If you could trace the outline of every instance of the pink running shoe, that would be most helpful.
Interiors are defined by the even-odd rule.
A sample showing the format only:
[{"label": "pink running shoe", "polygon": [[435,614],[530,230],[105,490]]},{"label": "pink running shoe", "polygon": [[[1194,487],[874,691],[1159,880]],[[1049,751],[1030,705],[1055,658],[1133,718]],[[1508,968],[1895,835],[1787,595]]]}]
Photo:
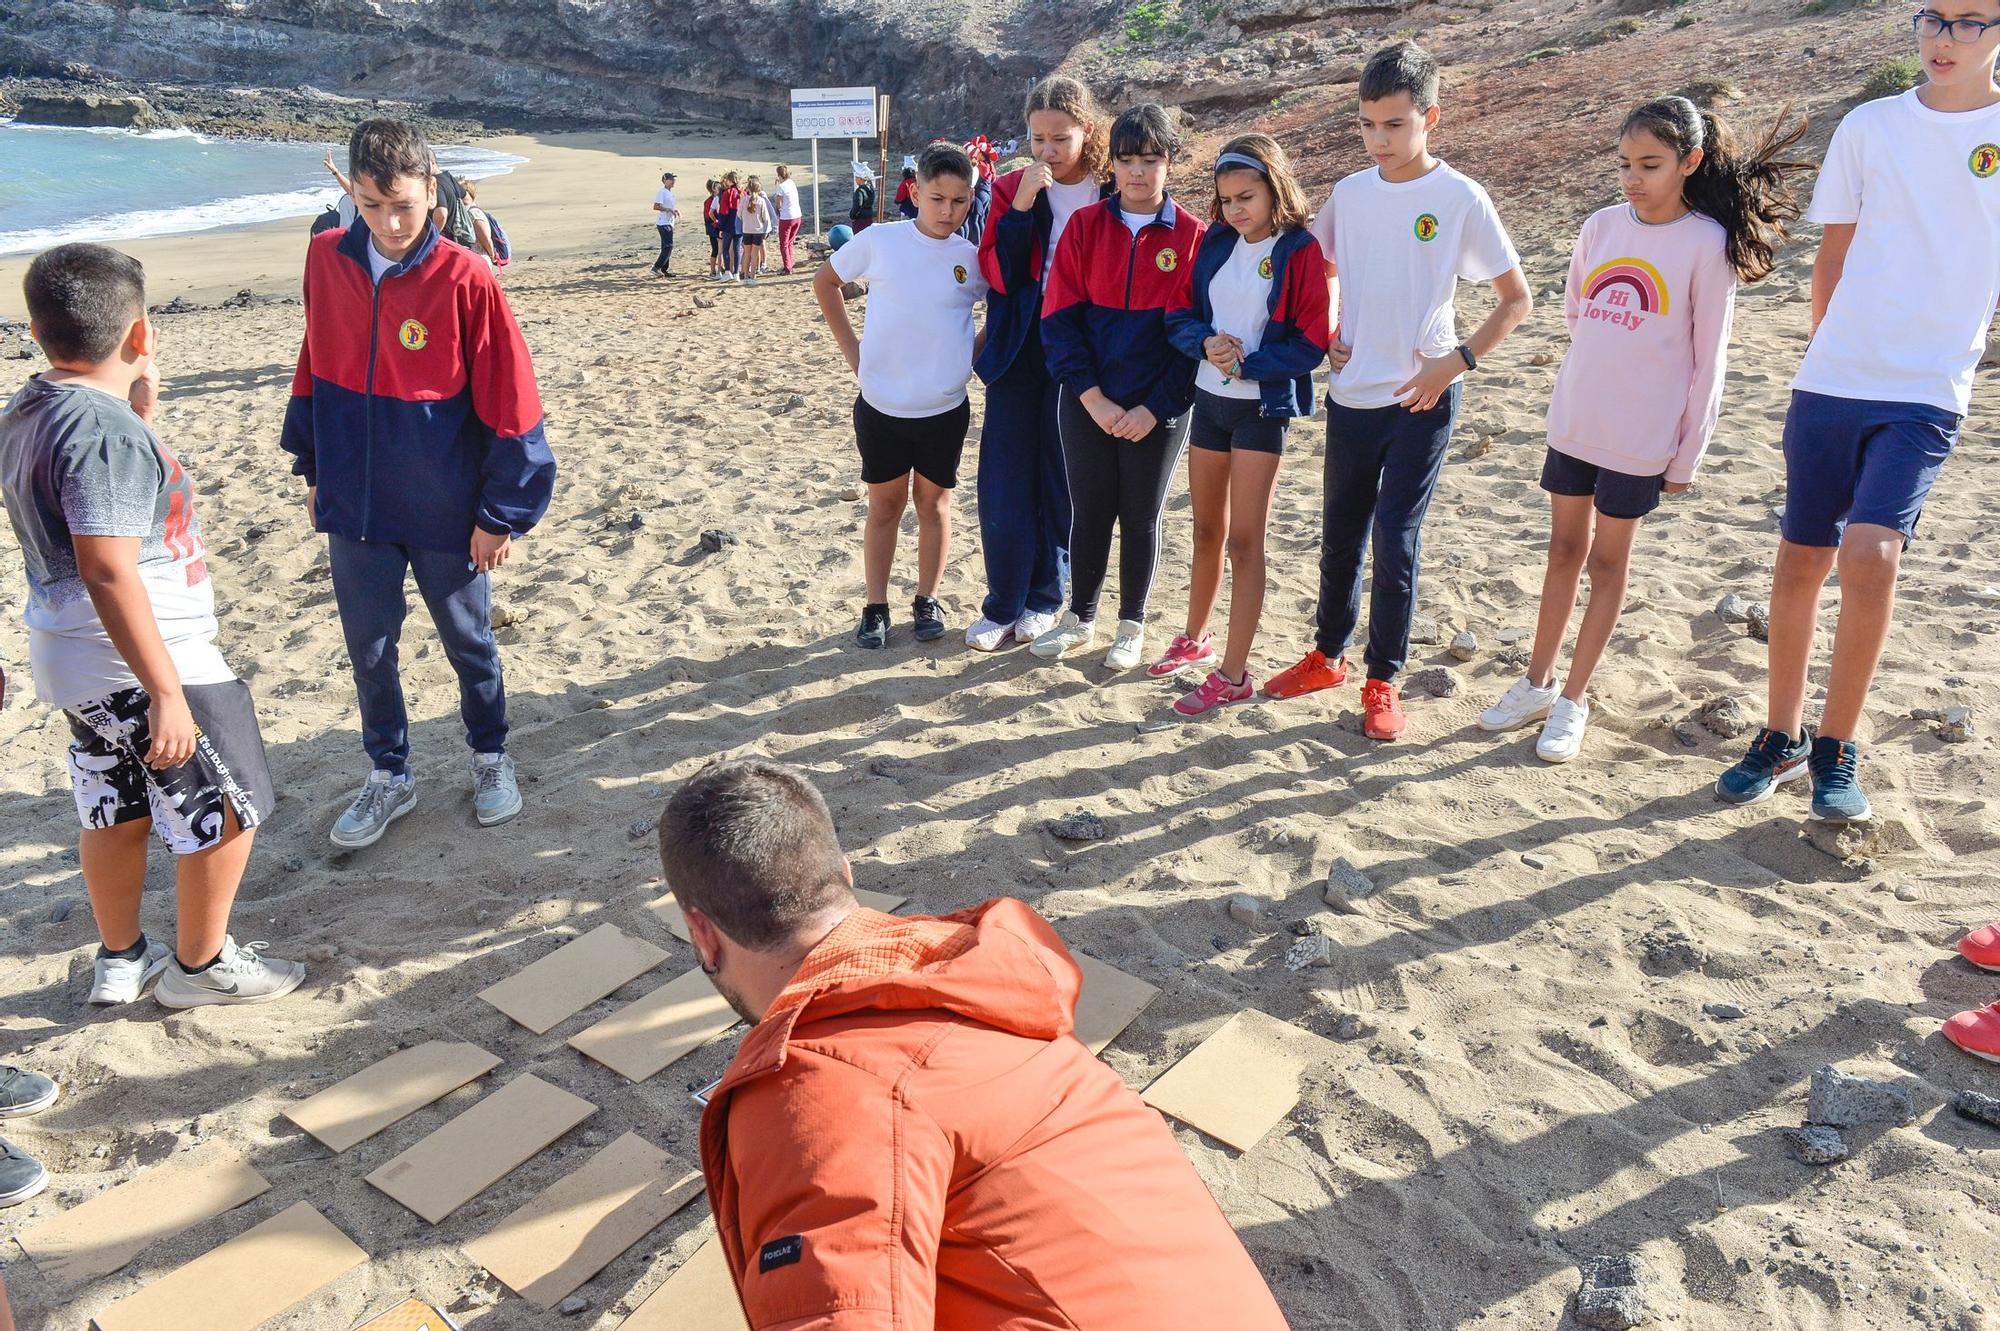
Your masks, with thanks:
[{"label": "pink running shoe", "polygon": [[1154,678],[1166,678],[1187,669],[1205,669],[1213,667],[1218,661],[1212,643],[1212,634],[1204,633],[1199,639],[1191,639],[1184,634],[1177,634],[1164,657],[1147,667],[1147,674]]},{"label": "pink running shoe", "polygon": [[1175,702],[1172,707],[1179,714],[1186,717],[1197,717],[1223,705],[1251,700],[1255,693],[1257,686],[1247,670],[1240,683],[1230,682],[1220,671],[1211,671],[1198,687]]}]

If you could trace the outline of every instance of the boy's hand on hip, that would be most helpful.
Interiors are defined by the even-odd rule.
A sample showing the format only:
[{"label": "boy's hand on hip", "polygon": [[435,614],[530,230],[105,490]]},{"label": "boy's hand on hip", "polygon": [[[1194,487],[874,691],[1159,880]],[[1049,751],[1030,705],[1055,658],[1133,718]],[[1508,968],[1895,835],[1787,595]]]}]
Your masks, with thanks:
[{"label": "boy's hand on hip", "polygon": [[154,770],[164,770],[187,762],[193,755],[196,738],[196,725],[184,696],[178,692],[168,696],[156,696],[151,699],[148,716],[150,747],[145,759],[146,764]]},{"label": "boy's hand on hip", "polygon": [[470,560],[476,572],[487,573],[495,570],[505,563],[511,552],[512,534],[508,533],[496,535],[475,526],[472,536],[470,550]]},{"label": "boy's hand on hip", "polygon": [[1328,348],[1327,359],[1332,369],[1336,374],[1342,372],[1351,359],[1352,349],[1349,345],[1335,340]]},{"label": "boy's hand on hip", "polygon": [[1438,357],[1420,357],[1420,368],[1416,375],[1397,390],[1397,396],[1405,407],[1414,411],[1432,410],[1465,368],[1465,363],[1455,350]]}]

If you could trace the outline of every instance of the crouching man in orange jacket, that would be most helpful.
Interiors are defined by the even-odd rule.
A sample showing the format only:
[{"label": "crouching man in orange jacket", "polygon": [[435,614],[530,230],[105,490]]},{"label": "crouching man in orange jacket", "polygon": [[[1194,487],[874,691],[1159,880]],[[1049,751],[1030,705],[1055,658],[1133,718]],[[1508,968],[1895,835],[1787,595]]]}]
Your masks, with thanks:
[{"label": "crouching man in orange jacket", "polygon": [[674,794],[659,825],[663,865],[704,968],[719,991],[752,1026],[702,1118],[702,1165],[723,1248],[753,1331],[1283,1331],[1287,1324],[1259,1272],[1161,1119],[1072,1036],[1081,973],[1058,937],[1029,906],[1004,898],[947,918],[894,917],[859,907],[825,802],[801,772],[769,762],[735,761],[708,766]]}]

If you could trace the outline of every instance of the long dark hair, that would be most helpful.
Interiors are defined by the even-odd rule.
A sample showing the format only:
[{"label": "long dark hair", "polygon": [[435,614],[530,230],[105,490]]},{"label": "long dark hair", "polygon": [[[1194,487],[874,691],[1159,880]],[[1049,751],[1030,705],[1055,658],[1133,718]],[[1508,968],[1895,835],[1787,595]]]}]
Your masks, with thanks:
[{"label": "long dark hair", "polygon": [[1727,258],[1741,281],[1756,282],[1771,273],[1777,248],[1789,237],[1788,224],[1801,216],[1801,208],[1790,186],[1790,176],[1813,170],[1812,164],[1780,157],[1803,137],[1809,124],[1802,118],[1787,128],[1789,107],[1782,111],[1753,150],[1745,154],[1728,125],[1684,96],[1672,96],[1643,103],[1627,116],[1619,136],[1643,129],[1684,159],[1697,148],[1704,152],[1701,163],[1683,182],[1683,198],[1690,208],[1712,218],[1725,229]]}]

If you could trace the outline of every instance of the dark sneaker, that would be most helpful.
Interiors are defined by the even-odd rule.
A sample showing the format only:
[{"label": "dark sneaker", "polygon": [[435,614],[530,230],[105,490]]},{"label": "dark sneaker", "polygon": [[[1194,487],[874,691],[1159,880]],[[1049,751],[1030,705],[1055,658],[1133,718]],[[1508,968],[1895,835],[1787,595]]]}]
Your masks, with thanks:
[{"label": "dark sneaker", "polygon": [[933,598],[919,595],[912,602],[913,634],[916,640],[924,642],[933,641],[943,636],[946,628],[939,603]]},{"label": "dark sneaker", "polygon": [[43,1111],[55,1103],[59,1093],[57,1084],[46,1076],[9,1065],[0,1065],[0,1118],[26,1117]]},{"label": "dark sneaker", "polygon": [[1795,741],[1784,733],[1764,727],[1760,732],[1743,758],[1723,773],[1716,783],[1715,793],[1722,801],[1734,804],[1757,803],[1769,798],[1779,783],[1805,774],[1811,749],[1809,739],[1805,734]]},{"label": "dark sneaker", "polygon": [[0,1139],[0,1207],[9,1207],[28,1200],[43,1191],[49,1182],[49,1175],[44,1167],[4,1139]]},{"label": "dark sneaker", "polygon": [[890,621],[887,604],[870,604],[865,607],[860,625],[855,634],[856,644],[865,649],[881,649],[887,646]]},{"label": "dark sneaker", "polygon": [[1857,749],[1853,742],[1821,737],[1813,739],[1809,761],[1812,780],[1811,818],[1816,821],[1839,823],[1868,821],[1872,814],[1871,806],[1859,783]]}]

